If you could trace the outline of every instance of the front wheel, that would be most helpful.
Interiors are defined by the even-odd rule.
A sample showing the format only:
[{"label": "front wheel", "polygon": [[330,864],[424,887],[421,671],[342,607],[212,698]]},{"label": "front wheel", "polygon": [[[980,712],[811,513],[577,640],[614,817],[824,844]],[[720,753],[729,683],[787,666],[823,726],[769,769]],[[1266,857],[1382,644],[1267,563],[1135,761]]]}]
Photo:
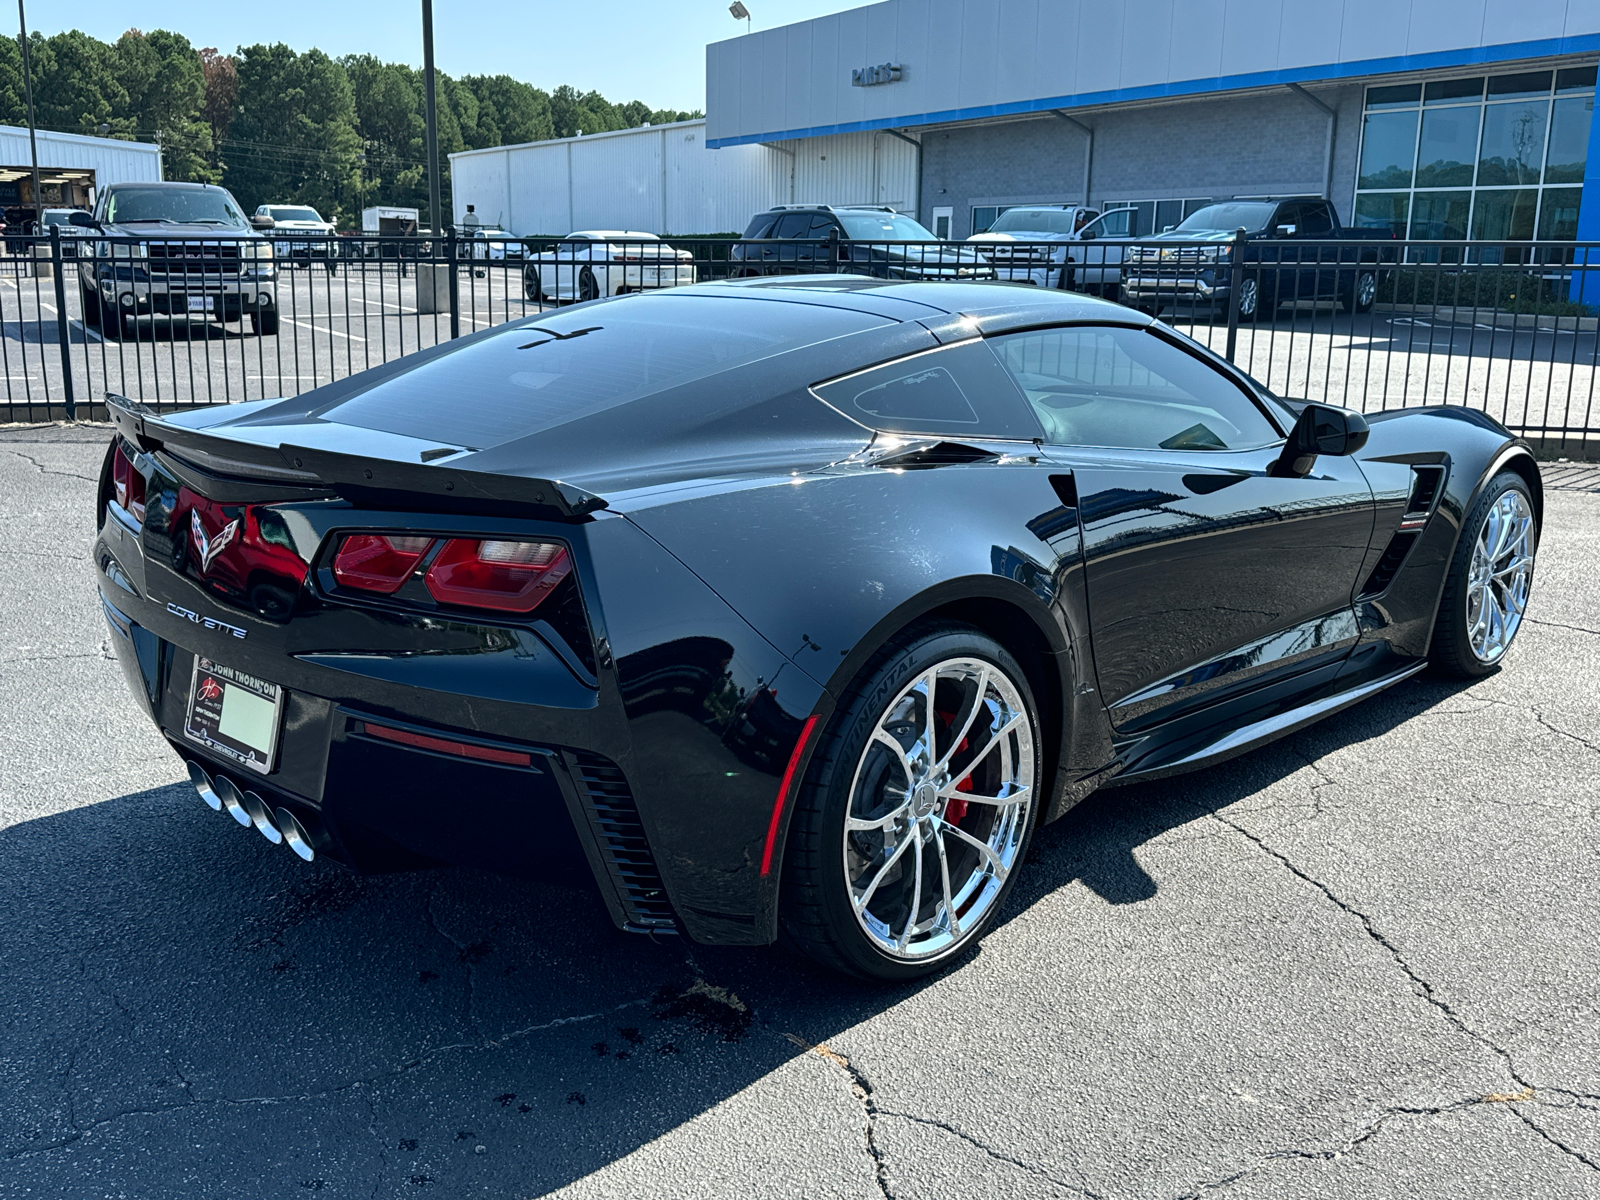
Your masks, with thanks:
[{"label": "front wheel", "polygon": [[1027,677],[1015,659],[993,639],[968,625],[936,624],[908,630],[879,652],[851,686],[819,741],[797,799],[785,857],[782,920],[784,940],[825,965],[858,976],[890,981],[909,980],[938,971],[971,947],[994,922],[1022,861],[1036,820],[1040,785],[1037,714]]},{"label": "front wheel", "polygon": [[1253,322],[1259,314],[1261,297],[1258,279],[1246,278],[1241,282],[1238,300],[1238,319],[1242,322]]},{"label": "front wheel", "polygon": [[1514,471],[1504,471],[1490,481],[1464,523],[1448,573],[1429,653],[1433,665],[1450,674],[1468,678],[1483,677],[1497,669],[1522,623],[1531,588],[1537,533],[1532,497],[1527,482]]},{"label": "front wheel", "polygon": [[525,298],[531,302],[539,302],[543,300],[542,284],[539,270],[535,267],[529,265],[524,272],[524,290]]},{"label": "front wheel", "polygon": [[1347,313],[1365,313],[1371,309],[1375,300],[1377,287],[1375,273],[1369,270],[1363,270],[1358,272],[1351,285],[1341,290],[1339,297],[1339,303],[1342,310]]},{"label": "front wheel", "polygon": [[252,331],[257,335],[277,335],[279,331],[279,313],[274,309],[251,312]]},{"label": "front wheel", "polygon": [[579,273],[578,282],[578,298],[580,302],[592,301],[599,298],[600,292],[598,283],[590,267],[585,267]]}]

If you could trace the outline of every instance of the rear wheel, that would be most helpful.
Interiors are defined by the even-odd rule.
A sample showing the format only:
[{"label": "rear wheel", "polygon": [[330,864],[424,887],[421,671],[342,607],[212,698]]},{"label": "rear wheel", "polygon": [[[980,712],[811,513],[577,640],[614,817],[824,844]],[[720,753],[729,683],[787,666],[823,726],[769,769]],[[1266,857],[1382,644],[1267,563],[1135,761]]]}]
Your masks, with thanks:
[{"label": "rear wheel", "polygon": [[1253,322],[1258,316],[1261,304],[1259,281],[1255,278],[1247,277],[1241,282],[1238,300],[1238,319],[1242,322]]},{"label": "rear wheel", "polygon": [[585,302],[598,299],[600,295],[599,285],[590,267],[585,267],[579,272],[578,283],[578,298],[580,302]]},{"label": "rear wheel", "polygon": [[259,335],[276,335],[279,331],[279,313],[274,309],[255,311],[250,314],[253,333]]},{"label": "rear wheel", "polygon": [[1370,270],[1360,270],[1350,285],[1340,291],[1339,302],[1341,309],[1347,313],[1364,313],[1370,310],[1375,300],[1377,287],[1375,273]]},{"label": "rear wheel", "polygon": [[85,325],[94,328],[99,328],[102,322],[101,304],[97,294],[80,287],[81,310],[83,315],[83,321]]},{"label": "rear wheel", "polygon": [[877,654],[843,698],[817,747],[796,803],[785,859],[782,920],[785,940],[819,962],[847,973],[884,980],[907,980],[936,972],[969,949],[992,925],[1023,859],[1036,818],[1040,768],[1035,704],[1023,670],[1002,646],[972,627],[938,623],[908,630]]},{"label": "rear wheel", "polygon": [[1434,665],[1455,676],[1479,678],[1496,671],[1520,627],[1531,590],[1537,532],[1531,493],[1524,478],[1508,470],[1490,481],[1465,522],[1450,566],[1429,653]]},{"label": "rear wheel", "polygon": [[541,277],[538,269],[530,265],[524,269],[524,290],[525,298],[532,303],[542,301],[543,297]]}]

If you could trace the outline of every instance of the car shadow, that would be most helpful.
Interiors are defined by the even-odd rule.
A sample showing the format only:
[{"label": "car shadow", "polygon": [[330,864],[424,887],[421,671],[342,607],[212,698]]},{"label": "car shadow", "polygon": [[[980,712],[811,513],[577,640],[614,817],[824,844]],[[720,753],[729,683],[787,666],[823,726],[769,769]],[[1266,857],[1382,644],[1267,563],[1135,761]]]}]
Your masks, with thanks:
[{"label": "car shadow", "polygon": [[[713,1109],[829,1039],[939,982],[880,988],[837,977],[777,949],[710,948],[615,933],[591,884],[521,879],[455,869],[362,878],[329,863],[304,864],[203,806],[187,784],[150,789],[0,830],[0,893],[8,1017],[0,1042],[0,1149],[13,1190],[44,1194],[168,1194],[179,1177],[192,1194],[285,1195],[299,1188],[380,1194],[436,1184],[443,1194],[538,1195],[589,1175]],[[1285,741],[1185,779],[1106,790],[1041,832],[1004,918],[1008,923],[1077,880],[1114,906],[1133,906],[1158,892],[1135,853],[1151,839],[1198,821],[1304,767],[1308,759],[1376,737],[1454,694],[1457,685],[1416,680]]]}]

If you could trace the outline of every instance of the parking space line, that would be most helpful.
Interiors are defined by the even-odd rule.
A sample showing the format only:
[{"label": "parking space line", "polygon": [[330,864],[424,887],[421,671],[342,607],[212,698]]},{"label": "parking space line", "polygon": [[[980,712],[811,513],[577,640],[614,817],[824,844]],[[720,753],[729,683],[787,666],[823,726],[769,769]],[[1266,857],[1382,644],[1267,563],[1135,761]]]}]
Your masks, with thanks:
[{"label": "parking space line", "polygon": [[307,322],[303,322],[293,318],[284,317],[280,319],[292,324],[317,332],[323,332],[350,340],[366,342],[366,338],[330,328],[319,327]]}]

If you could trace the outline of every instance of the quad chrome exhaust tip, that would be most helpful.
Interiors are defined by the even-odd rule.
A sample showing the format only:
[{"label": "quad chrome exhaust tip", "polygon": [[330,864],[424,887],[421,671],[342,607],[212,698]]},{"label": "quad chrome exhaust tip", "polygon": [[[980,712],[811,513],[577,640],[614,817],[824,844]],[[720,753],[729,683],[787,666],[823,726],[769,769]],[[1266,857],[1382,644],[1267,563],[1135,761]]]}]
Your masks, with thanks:
[{"label": "quad chrome exhaust tip", "polygon": [[307,863],[312,862],[316,856],[314,838],[288,808],[279,807],[276,811],[278,828],[281,832],[281,838],[297,856]]},{"label": "quad chrome exhaust tip", "polygon": [[221,811],[222,802],[216,790],[211,776],[196,761],[188,760],[187,765],[188,774],[200,797],[213,811]]},{"label": "quad chrome exhaust tip", "polygon": [[214,778],[213,786],[221,802],[223,809],[241,826],[248,827],[254,824],[251,815],[245,806],[244,795],[238,787],[227,777],[218,775]]}]

